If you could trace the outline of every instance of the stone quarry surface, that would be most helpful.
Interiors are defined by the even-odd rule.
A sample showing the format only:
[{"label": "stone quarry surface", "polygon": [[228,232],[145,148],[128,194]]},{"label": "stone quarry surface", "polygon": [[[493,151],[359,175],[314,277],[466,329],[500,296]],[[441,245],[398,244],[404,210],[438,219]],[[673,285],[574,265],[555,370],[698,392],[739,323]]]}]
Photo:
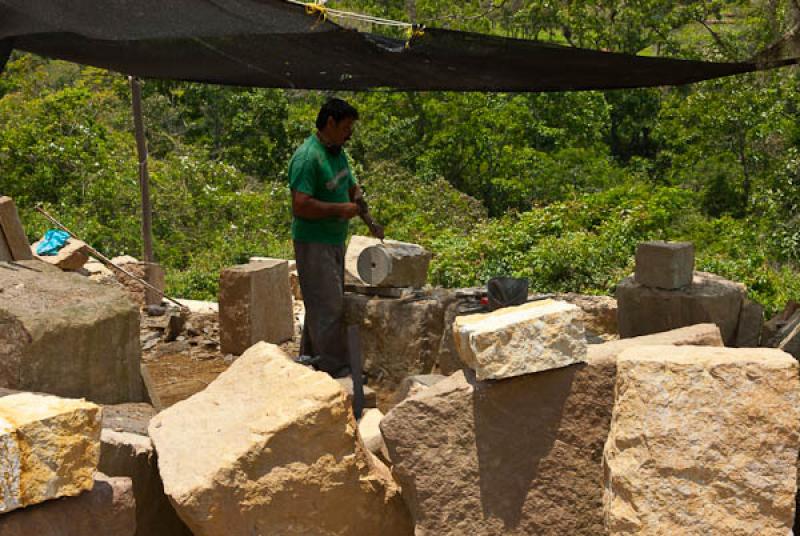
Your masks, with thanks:
[{"label": "stone quarry surface", "polygon": [[653,241],[641,243],[637,246],[635,258],[635,282],[645,286],[666,289],[679,289],[692,284],[695,252],[693,244],[689,242],[674,242]]},{"label": "stone quarry surface", "polygon": [[387,240],[379,244],[367,247],[360,253],[357,263],[359,276],[366,284],[381,287],[402,287],[421,288],[426,284],[428,267],[432,256],[430,252],[415,244]]},{"label": "stone quarry surface", "polygon": [[120,289],[96,283],[76,274],[64,272],[41,261],[21,261],[18,266],[3,271],[0,288],[0,387],[29,391],[45,392],[72,398],[85,398],[100,403],[138,402],[144,399],[140,374],[139,310]]},{"label": "stone quarry surface", "polygon": [[76,497],[66,497],[40,504],[0,516],[0,533],[4,536],[134,536],[136,525],[135,511],[136,507],[130,479],[119,477],[109,477],[97,472],[90,490]]},{"label": "stone quarry surface", "polygon": [[294,331],[294,320],[287,260],[273,260],[240,265],[223,270],[220,276],[219,305],[220,335],[221,352],[239,355],[255,343],[262,341],[278,344],[292,338]]},{"label": "stone quarry surface", "polygon": [[[53,265],[63,270],[72,271],[78,270],[84,266],[89,258],[86,243],[71,237],[62,248],[54,255],[47,255],[37,256],[38,259]],[[31,250],[34,255],[42,240],[36,242],[31,246]]]},{"label": "stone quarry surface", "polygon": [[639,284],[631,276],[617,284],[616,295],[618,307],[619,335],[624,338],[660,332],[694,324],[712,322],[719,326],[726,346],[734,346],[741,307],[746,294],[744,286],[710,273],[695,272],[692,285],[683,289],[673,290],[656,289]]},{"label": "stone quarry surface", "polygon": [[347,293],[344,299],[345,316],[348,323],[359,325],[360,331],[363,367],[370,380],[389,389],[394,389],[406,376],[431,373],[436,363],[444,327],[442,302],[434,295],[412,300],[373,297]]},{"label": "stone quarry surface", "polygon": [[701,535],[708,534],[786,536],[792,527],[795,500],[797,455],[800,444],[800,384],[797,360],[777,350],[653,346],[628,349],[619,357],[614,412],[605,451],[606,481],[605,509],[608,532],[612,535],[641,535],[664,534]]},{"label": "stone quarry surface", "polygon": [[20,221],[15,203],[10,197],[4,196],[0,196],[0,236],[0,260],[11,261],[31,260],[33,257],[28,240],[23,227]]},{"label": "stone quarry surface", "polygon": [[206,389],[158,414],[151,422],[149,432],[159,457],[159,467],[166,491],[179,514],[196,536],[242,534],[407,535],[412,533],[407,511],[394,484],[372,470],[366,452],[356,441],[356,426],[345,395],[338,383],[325,374],[296,364],[275,346],[260,342],[239,358]]},{"label": "stone quarry surface", "polygon": [[452,327],[458,352],[463,362],[475,370],[478,380],[507,378],[566,366],[585,360],[587,346],[583,324],[579,318],[580,310],[577,306],[548,299],[501,309],[488,313],[457,317]]},{"label": "stone quarry surface", "polygon": [[99,406],[83,401],[29,393],[19,393],[0,397],[0,514],[60,497],[77,495],[84,491],[92,488],[94,474],[98,464],[100,445],[101,411]]},{"label": "stone quarry surface", "polygon": [[595,536],[603,534],[603,486],[602,453],[609,429],[613,405],[617,355],[628,347],[650,344],[721,344],[718,327],[709,324],[676,330],[672,332],[589,346],[586,363],[493,382],[477,382],[470,373],[458,372],[411,397],[388,412],[380,425],[397,478],[415,522],[417,535],[462,534],[487,534],[560,536],[567,535]]}]

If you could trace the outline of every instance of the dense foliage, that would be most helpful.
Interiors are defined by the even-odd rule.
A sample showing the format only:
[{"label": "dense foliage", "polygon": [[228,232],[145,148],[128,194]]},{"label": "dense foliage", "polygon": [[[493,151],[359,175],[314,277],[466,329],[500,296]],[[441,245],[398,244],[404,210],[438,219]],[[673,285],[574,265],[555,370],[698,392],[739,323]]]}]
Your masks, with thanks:
[{"label": "dense foliage", "polygon": [[[362,118],[349,148],[356,172],[390,237],[422,243],[433,250],[432,282],[452,286],[480,284],[495,274],[527,276],[536,290],[606,293],[630,270],[636,242],[657,238],[694,240],[698,250],[698,267],[747,283],[752,296],[773,310],[800,296],[795,269],[800,258],[800,222],[797,217],[800,152],[800,88],[797,70],[792,68],[675,88],[543,94],[416,93],[376,91],[343,95],[359,108]],[[145,81],[145,115],[148,131],[157,259],[168,268],[169,292],[189,297],[214,298],[219,269],[254,255],[291,257],[289,196],[285,168],[294,148],[313,131],[313,120],[325,93],[221,87],[182,83]],[[16,198],[32,240],[49,227],[31,208],[42,203],[86,240],[110,256],[125,253],[140,256],[139,199],[128,82],[122,75],[16,53],[0,81],[0,193]],[[623,52],[737,61],[764,47],[800,20],[795,3],[788,0],[636,1],[463,0],[330,0],[331,6],[428,24]]]}]

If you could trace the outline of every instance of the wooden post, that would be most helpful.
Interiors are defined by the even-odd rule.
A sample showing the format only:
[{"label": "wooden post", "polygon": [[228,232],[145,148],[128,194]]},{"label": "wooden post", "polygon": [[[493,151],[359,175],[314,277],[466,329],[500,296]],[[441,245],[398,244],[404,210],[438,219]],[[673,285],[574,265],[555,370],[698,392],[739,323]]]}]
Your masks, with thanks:
[{"label": "wooden post", "polygon": [[131,76],[129,80],[131,86],[133,115],[137,148],[139,177],[141,196],[143,252],[143,260],[148,263],[154,262],[152,240],[152,213],[149,188],[149,176],[147,164],[148,157],[142,113],[141,85],[138,79]]}]

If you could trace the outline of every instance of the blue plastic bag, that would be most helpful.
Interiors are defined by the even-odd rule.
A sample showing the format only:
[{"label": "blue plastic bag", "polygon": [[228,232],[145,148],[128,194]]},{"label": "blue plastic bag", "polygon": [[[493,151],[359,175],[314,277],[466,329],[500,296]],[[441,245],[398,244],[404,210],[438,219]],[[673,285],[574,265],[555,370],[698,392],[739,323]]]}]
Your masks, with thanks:
[{"label": "blue plastic bag", "polygon": [[43,239],[36,249],[36,254],[42,256],[54,256],[62,249],[70,237],[68,233],[62,230],[51,229],[46,232]]}]

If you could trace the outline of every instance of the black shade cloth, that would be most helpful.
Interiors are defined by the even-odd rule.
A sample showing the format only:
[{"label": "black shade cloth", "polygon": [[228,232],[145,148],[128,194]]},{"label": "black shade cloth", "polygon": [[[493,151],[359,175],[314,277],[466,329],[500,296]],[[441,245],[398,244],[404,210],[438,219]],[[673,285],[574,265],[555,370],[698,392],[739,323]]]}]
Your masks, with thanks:
[{"label": "black shade cloth", "polygon": [[[510,91],[514,92],[625,88],[683,84],[797,62],[793,59],[757,64],[752,62],[722,63],[678,60],[609,53],[471,33],[428,28],[410,43],[347,29],[307,14],[303,7],[280,0],[75,0],[60,2],[49,0],[0,0],[0,38],[13,42],[13,48],[147,78],[172,79],[235,85],[287,88],[353,90],[383,87],[403,90]],[[0,40],[0,71],[5,62],[4,45]]]}]

